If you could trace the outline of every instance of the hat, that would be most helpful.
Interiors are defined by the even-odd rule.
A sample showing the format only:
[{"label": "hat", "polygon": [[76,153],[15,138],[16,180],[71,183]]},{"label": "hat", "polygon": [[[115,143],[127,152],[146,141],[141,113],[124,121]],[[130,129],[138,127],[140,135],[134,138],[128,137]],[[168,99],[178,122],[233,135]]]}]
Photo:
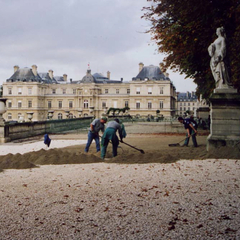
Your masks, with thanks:
[{"label": "hat", "polygon": [[119,123],[119,119],[117,118],[115,119],[114,120],[118,123]]},{"label": "hat", "polygon": [[107,122],[107,118],[105,117],[101,117],[101,119],[105,121],[106,122]]}]

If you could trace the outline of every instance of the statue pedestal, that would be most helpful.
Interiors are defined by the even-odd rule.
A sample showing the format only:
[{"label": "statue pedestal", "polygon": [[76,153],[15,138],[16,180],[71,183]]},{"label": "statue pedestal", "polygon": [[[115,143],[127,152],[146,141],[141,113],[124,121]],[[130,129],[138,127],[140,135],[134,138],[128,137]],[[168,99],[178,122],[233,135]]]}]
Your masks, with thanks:
[{"label": "statue pedestal", "polygon": [[237,93],[236,89],[215,89],[214,93],[210,96],[210,115],[211,119],[210,134],[207,139],[207,151],[212,151],[210,150],[221,146],[235,147],[234,146],[240,139],[240,94]]}]

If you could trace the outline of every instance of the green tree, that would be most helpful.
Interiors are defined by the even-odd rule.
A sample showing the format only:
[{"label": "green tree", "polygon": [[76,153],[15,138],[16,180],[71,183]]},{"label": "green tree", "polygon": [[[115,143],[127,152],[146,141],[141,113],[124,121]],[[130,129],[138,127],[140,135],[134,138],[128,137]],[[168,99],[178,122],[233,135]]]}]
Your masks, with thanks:
[{"label": "green tree", "polygon": [[227,47],[228,67],[230,76],[233,83],[236,88],[240,89],[240,12],[240,1],[238,0],[151,0],[146,1],[151,2],[151,6],[143,8],[144,13],[142,17],[151,22],[151,26],[148,32],[152,33],[152,38],[156,43],[158,47],[158,51],[166,54],[162,66],[163,70],[169,68],[184,74],[188,77],[192,78],[197,85],[197,94],[203,94],[203,97],[207,99],[215,87],[215,83],[209,66],[210,58],[207,51],[208,47],[216,38],[216,29],[221,26],[225,27],[227,39]]}]

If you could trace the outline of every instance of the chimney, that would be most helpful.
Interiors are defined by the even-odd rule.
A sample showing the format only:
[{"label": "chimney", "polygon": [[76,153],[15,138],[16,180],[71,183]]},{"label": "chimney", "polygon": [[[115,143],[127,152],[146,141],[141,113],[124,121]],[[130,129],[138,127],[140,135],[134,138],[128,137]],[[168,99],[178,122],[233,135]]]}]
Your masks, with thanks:
[{"label": "chimney", "polygon": [[35,76],[37,76],[37,66],[36,65],[32,65],[32,71]]},{"label": "chimney", "polygon": [[110,71],[108,71],[107,73],[107,77],[110,81]]},{"label": "chimney", "polygon": [[20,68],[18,67],[20,66],[16,65],[14,67],[14,73]]},{"label": "chimney", "polygon": [[63,78],[66,83],[67,81],[67,74],[63,74]]},{"label": "chimney", "polygon": [[141,61],[139,64],[139,72],[141,72],[142,68],[143,70],[144,65]]},{"label": "chimney", "polygon": [[49,70],[48,72],[49,74],[49,76],[52,80],[53,78],[53,70]]}]

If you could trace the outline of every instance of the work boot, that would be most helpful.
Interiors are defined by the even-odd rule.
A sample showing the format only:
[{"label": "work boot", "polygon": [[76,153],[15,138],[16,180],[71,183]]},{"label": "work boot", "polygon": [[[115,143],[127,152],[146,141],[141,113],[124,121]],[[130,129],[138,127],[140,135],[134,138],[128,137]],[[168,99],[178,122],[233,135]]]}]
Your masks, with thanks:
[{"label": "work boot", "polygon": [[188,145],[184,144],[180,147],[188,147]]}]

